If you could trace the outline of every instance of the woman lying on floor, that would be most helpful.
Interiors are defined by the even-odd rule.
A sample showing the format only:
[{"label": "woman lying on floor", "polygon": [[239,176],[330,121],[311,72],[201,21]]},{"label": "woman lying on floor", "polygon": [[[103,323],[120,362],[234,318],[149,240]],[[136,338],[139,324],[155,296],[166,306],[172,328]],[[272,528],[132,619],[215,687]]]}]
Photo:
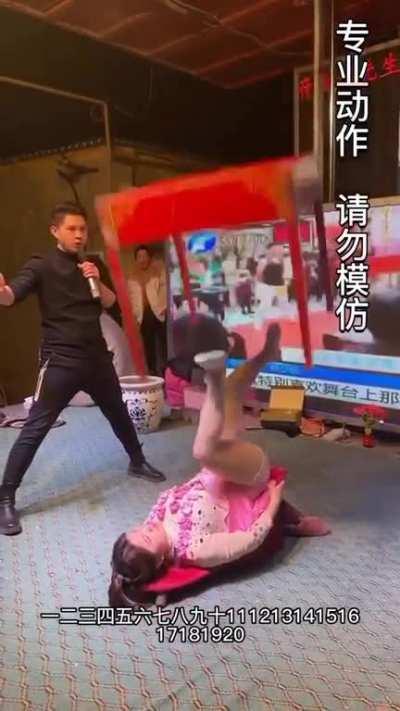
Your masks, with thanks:
[{"label": "woman lying on floor", "polygon": [[280,328],[274,323],[268,331],[264,348],[257,356],[240,366],[229,377],[225,379],[225,352],[217,351],[196,355],[195,362],[205,370],[206,394],[193,447],[193,457],[201,463],[201,471],[185,484],[173,487],[162,494],[143,525],[121,535],[114,545],[112,560],[112,578],[109,590],[110,605],[116,607],[132,607],[141,587],[160,576],[169,565],[194,566],[210,569],[234,562],[253,552],[261,546],[271,530],[278,510],[286,535],[324,535],[330,531],[321,520],[315,517],[304,517],[282,499],[284,482],[272,475],[268,457],[259,446],[239,438],[243,426],[242,403],[250,386],[267,361],[276,359],[279,354]]}]

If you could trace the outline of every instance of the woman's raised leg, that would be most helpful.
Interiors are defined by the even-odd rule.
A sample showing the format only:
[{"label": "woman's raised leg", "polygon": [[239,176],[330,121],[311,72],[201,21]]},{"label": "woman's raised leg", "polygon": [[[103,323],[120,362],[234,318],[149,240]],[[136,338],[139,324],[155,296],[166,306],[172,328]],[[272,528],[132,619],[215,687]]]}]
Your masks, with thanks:
[{"label": "woman's raised leg", "polygon": [[280,343],[281,331],[280,327],[276,322],[269,326],[267,332],[264,347],[256,356],[242,364],[227,377],[225,383],[225,419],[222,439],[226,440],[235,439],[243,430],[243,404],[246,394],[260,371],[267,362],[274,360],[280,360]]},{"label": "woman's raised leg", "polygon": [[215,352],[199,354],[195,360],[206,372],[206,398],[201,411],[199,424],[193,448],[193,456],[205,466],[211,469],[225,479],[242,485],[253,486],[268,467],[268,460],[262,449],[253,443],[238,440],[237,436],[241,428],[243,398],[247,390],[266,361],[276,356],[279,349],[280,328],[275,324],[269,328],[264,348],[262,352],[242,366],[225,380],[225,353]]},{"label": "woman's raised leg", "polygon": [[193,446],[193,454],[194,458],[203,462],[208,461],[212,455],[217,445],[221,438],[224,426],[224,398],[225,364],[226,354],[222,351],[215,351],[198,355],[195,360],[205,370],[206,394],[204,402],[201,409],[198,427]]}]

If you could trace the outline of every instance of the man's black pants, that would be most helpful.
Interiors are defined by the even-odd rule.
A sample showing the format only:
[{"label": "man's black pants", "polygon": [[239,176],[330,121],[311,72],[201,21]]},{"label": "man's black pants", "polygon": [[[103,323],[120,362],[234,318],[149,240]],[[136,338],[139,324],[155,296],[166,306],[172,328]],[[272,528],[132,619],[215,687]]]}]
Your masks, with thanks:
[{"label": "man's black pants", "polygon": [[165,322],[161,322],[153,313],[151,309],[147,308],[144,312],[141,327],[141,331],[149,374],[163,376],[167,361],[167,334]]},{"label": "man's black pants", "polygon": [[3,484],[8,488],[17,489],[43,440],[60,414],[77,392],[84,391],[89,394],[108,420],[114,432],[121,442],[131,460],[136,464],[140,464],[144,459],[136,431],[123,400],[120,385],[111,359],[108,355],[100,358],[84,360],[68,365],[52,364],[51,360],[40,372],[35,401],[31,409],[27,420],[18,438],[11,449],[4,473]]}]

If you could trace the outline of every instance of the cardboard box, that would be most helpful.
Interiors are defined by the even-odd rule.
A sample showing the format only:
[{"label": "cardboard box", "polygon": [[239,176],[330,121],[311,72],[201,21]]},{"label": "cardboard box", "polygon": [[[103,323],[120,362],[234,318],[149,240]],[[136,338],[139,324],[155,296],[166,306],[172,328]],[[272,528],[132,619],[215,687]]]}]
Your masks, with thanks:
[{"label": "cardboard box", "polygon": [[268,408],[262,411],[260,417],[262,426],[266,429],[277,429],[285,431],[292,434],[299,434],[304,404],[305,390],[303,387],[295,386],[278,386],[271,389],[270,399]]}]

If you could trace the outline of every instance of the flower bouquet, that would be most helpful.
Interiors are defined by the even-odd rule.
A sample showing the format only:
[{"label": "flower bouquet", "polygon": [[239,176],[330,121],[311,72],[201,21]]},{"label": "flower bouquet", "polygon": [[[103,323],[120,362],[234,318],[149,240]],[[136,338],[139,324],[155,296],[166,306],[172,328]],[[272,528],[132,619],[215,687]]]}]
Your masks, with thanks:
[{"label": "flower bouquet", "polygon": [[386,416],[386,411],[382,407],[375,405],[364,405],[366,406],[361,406],[354,409],[354,413],[361,416],[364,425],[363,442],[363,446],[371,448],[375,446],[375,439],[373,434],[373,430],[376,424],[383,423],[384,419]]}]

